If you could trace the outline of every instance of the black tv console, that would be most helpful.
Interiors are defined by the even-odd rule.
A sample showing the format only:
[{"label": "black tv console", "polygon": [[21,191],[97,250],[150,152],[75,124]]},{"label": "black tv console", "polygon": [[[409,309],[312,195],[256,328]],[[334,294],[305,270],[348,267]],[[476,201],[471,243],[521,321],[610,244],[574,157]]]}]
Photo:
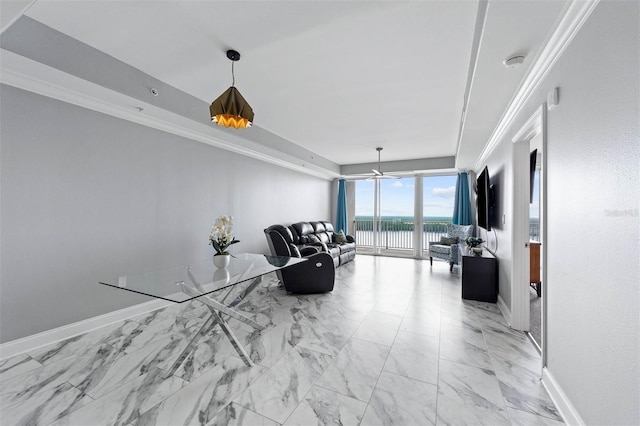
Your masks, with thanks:
[{"label": "black tv console", "polygon": [[468,247],[461,247],[462,281],[462,298],[465,299],[495,303],[497,300],[498,289],[497,260],[488,250],[484,249],[482,255],[476,255]]}]

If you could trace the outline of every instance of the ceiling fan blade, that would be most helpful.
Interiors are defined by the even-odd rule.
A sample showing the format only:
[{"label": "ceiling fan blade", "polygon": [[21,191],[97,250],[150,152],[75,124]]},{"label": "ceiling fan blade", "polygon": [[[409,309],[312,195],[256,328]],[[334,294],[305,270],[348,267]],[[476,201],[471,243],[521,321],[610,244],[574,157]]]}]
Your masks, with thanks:
[{"label": "ceiling fan blade", "polygon": [[374,175],[379,176],[383,176],[384,174],[378,170],[374,169],[371,169],[374,174]]}]

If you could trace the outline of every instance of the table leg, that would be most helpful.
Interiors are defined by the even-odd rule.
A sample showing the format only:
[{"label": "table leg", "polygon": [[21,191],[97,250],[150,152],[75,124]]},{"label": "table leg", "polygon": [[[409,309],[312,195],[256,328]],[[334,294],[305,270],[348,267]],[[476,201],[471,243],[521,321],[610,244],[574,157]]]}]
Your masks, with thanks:
[{"label": "table leg", "polygon": [[[222,315],[224,314],[229,316],[251,326],[256,329],[261,330],[265,329],[265,326],[234,310],[233,307],[240,303],[247,295],[253,291],[262,280],[261,276],[252,281],[250,285],[233,300],[230,304],[226,305],[215,300],[208,296],[202,296],[196,299],[207,306],[210,311],[211,315],[192,339],[179,356],[171,367],[166,377],[172,375],[194,349],[197,342],[203,335],[207,333],[218,324],[227,337],[237,353],[246,365],[250,367],[254,365],[250,358]],[[182,291],[189,295],[196,296],[201,293],[201,286],[195,279],[191,273],[189,276],[195,287],[194,289],[183,282],[178,283]]]},{"label": "table leg", "polygon": [[218,312],[212,311],[212,315],[216,320],[238,354],[239,356],[248,367],[252,367],[254,364],[240,343],[235,335],[229,327],[226,321],[222,318]]},{"label": "table leg", "polygon": [[167,371],[167,373],[163,378],[167,378],[174,374],[175,372],[184,361],[189,354],[193,351],[196,344],[200,339],[215,327],[218,323],[217,318],[212,315],[205,322],[197,332],[196,332],[191,340],[176,359],[172,365]]},{"label": "table leg", "polygon": [[[216,301],[208,296],[200,296],[197,300],[206,305],[213,308],[218,311],[249,325],[256,329],[261,330],[265,329],[265,326],[256,322],[250,318],[221,303]],[[180,283],[182,291],[189,295],[196,296],[198,295],[198,291],[182,283]],[[262,279],[257,278],[248,286],[247,290],[253,290]],[[239,296],[241,299],[250,293],[245,291]],[[239,302],[234,300],[229,306],[236,306]]]}]

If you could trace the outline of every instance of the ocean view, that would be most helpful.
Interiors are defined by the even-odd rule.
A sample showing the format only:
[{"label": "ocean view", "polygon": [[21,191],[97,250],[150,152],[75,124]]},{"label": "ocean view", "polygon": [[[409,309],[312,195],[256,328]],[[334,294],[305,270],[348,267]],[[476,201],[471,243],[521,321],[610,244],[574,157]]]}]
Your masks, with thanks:
[{"label": "ocean view", "polygon": [[[404,222],[409,222],[413,223],[413,216],[381,216],[381,221]],[[447,223],[451,222],[452,217],[436,216],[428,216],[423,218],[425,222],[440,222]],[[356,215],[355,218],[356,221],[362,220],[363,221],[369,220],[372,221],[374,216],[366,216]]]}]

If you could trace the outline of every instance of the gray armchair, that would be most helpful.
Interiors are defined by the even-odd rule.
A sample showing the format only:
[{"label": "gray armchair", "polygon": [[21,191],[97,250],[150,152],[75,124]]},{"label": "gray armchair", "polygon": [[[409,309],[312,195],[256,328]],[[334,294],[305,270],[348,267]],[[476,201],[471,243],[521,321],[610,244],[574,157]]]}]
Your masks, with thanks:
[{"label": "gray armchair", "polygon": [[451,224],[447,226],[447,238],[457,238],[457,241],[450,244],[443,244],[439,241],[429,242],[429,248],[430,264],[433,265],[433,258],[439,259],[449,262],[451,271],[453,270],[453,266],[459,264],[460,248],[460,244],[464,244],[465,240],[469,237],[473,236],[474,230],[473,225],[455,225]]}]

